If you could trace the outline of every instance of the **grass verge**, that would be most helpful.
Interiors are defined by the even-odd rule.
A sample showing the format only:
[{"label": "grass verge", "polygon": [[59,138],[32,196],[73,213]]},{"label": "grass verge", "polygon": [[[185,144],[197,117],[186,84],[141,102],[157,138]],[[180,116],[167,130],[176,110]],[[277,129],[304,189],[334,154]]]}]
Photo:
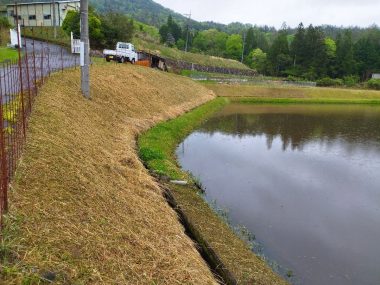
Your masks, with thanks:
[{"label": "grass verge", "polygon": [[176,161],[173,151],[179,142],[190,132],[203,121],[208,117],[228,103],[228,100],[224,98],[218,98],[176,119],[159,124],[141,136],[138,141],[139,147],[139,157],[145,162],[149,169],[153,170],[157,175],[165,175],[172,179],[187,179],[188,175],[181,170],[176,162]]},{"label": "grass verge", "polygon": [[230,98],[231,101],[246,104],[344,104],[370,104],[374,105],[376,104],[380,104],[380,99],[327,99],[329,98],[321,99],[297,98],[261,98],[243,97],[235,98]]},{"label": "grass verge", "polygon": [[246,85],[231,85],[223,84],[207,83],[203,85],[214,91],[219,96],[224,97],[228,97],[232,99],[247,103],[301,103],[316,103],[320,104],[324,103],[345,104],[376,104],[380,103],[380,91],[347,89],[346,89],[311,87],[290,87],[268,86]]},{"label": "grass verge", "polygon": [[[287,284],[287,282],[280,277],[260,258],[254,254],[249,246],[234,233],[227,223],[220,218],[214,210],[208,205],[194,185],[182,186],[168,185],[163,182],[172,191],[170,191],[180,212],[183,212],[189,225],[188,227],[191,233],[196,239],[202,249],[214,251],[220,262],[219,265],[225,269],[233,278],[239,284],[256,284],[260,285],[279,284]],[[150,170],[162,176],[166,176],[172,179],[189,179],[188,174],[182,172],[177,163],[174,153],[175,148],[187,134],[217,110],[218,110],[229,102],[226,98],[218,98],[176,119],[157,125],[141,136],[138,141],[140,157],[144,160]]]},{"label": "grass verge", "polygon": [[58,37],[54,38],[54,28],[52,27],[25,27],[22,32],[23,32],[26,37],[30,38],[34,38],[35,40],[46,41],[56,44],[68,47],[70,47],[71,43],[71,41],[70,36],[69,36],[63,31],[61,27],[57,27],[57,36]]},{"label": "grass verge", "polygon": [[17,50],[5,47],[0,47],[0,62],[2,62],[6,60],[14,60],[18,59],[18,54]]}]

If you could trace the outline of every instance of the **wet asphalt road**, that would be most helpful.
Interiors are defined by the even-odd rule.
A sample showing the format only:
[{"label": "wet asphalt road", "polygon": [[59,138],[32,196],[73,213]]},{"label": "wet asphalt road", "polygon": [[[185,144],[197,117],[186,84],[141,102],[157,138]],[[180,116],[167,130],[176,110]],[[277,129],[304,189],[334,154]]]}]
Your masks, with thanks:
[{"label": "wet asphalt road", "polygon": [[0,63],[0,94],[2,99],[2,103],[4,104],[10,101],[12,97],[20,93],[21,89],[21,81],[22,83],[22,88],[25,92],[29,88],[33,90],[36,84],[41,78],[49,75],[50,73],[59,71],[63,69],[70,68],[79,65],[79,55],[74,55],[64,47],[49,43],[27,39],[26,41],[26,45],[23,49],[23,58],[21,61],[21,75],[20,72],[18,62],[9,62]]}]

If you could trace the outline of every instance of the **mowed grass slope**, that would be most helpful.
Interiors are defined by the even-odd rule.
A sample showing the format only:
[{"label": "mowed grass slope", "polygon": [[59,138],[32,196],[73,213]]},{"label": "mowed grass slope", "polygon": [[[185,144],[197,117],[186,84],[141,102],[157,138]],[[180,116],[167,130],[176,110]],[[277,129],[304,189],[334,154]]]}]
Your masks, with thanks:
[{"label": "mowed grass slope", "polygon": [[1,249],[0,284],[39,284],[40,278],[54,280],[56,284],[216,284],[215,279],[178,221],[175,213],[167,204],[158,185],[148,173],[138,158],[135,147],[137,135],[158,122],[175,117],[215,97],[213,93],[188,79],[149,69],[126,65],[105,64],[91,67],[92,101],[84,100],[80,93],[79,69],[54,74],[46,83],[37,99],[30,123],[26,148],[10,191],[10,210],[6,220]]},{"label": "mowed grass slope", "polygon": [[217,96],[226,97],[231,97],[232,101],[234,98],[240,102],[248,102],[291,103],[295,103],[299,102],[306,103],[375,103],[380,103],[380,91],[347,89],[311,87],[304,88],[300,87],[259,86],[255,85],[232,85],[222,84],[206,83],[205,86],[215,92]]}]

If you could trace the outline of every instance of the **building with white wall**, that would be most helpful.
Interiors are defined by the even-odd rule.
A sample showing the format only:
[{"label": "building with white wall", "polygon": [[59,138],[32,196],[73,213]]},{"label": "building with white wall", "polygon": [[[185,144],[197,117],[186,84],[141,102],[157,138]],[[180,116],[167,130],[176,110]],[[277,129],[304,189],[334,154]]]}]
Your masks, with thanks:
[{"label": "building with white wall", "polygon": [[[28,27],[36,27],[43,26],[45,27],[54,26],[53,20],[54,16],[54,9],[55,11],[55,16],[56,26],[61,26],[66,16],[68,11],[73,10],[80,10],[80,0],[68,0],[66,1],[51,1],[43,2],[45,1],[38,2],[18,3],[17,6],[14,4],[7,5],[7,15],[10,23],[14,25],[16,24],[16,13],[18,17],[19,24]],[[17,7],[17,13],[15,12]]]}]

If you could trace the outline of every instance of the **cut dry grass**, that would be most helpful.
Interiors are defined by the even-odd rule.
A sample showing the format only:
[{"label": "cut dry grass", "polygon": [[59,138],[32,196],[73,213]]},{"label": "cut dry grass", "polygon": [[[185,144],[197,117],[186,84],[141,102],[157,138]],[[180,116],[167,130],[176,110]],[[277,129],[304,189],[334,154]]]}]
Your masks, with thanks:
[{"label": "cut dry grass", "polygon": [[173,190],[173,194],[179,205],[186,215],[192,224],[194,228],[219,256],[224,265],[234,276],[238,284],[251,285],[251,284],[260,285],[285,285],[289,283],[275,273],[262,259],[255,255],[245,242],[236,236],[236,235],[226,223],[222,222],[221,218],[215,213],[200,195],[188,187],[174,186],[170,186]]},{"label": "cut dry grass", "polygon": [[[238,85],[216,84],[204,84],[210,89],[214,91],[218,96],[227,97],[237,97],[241,98],[246,97],[263,99],[282,99],[282,103],[287,103],[285,99],[295,99],[293,100],[288,100],[289,103],[293,103],[301,100],[307,103],[315,102],[316,103],[345,103],[343,102],[352,103],[376,103],[377,100],[380,104],[380,91],[346,89],[328,88],[312,88],[290,87],[271,87],[251,85]],[[277,103],[274,100],[273,103]]]},{"label": "cut dry grass", "polygon": [[31,120],[26,148],[11,188],[10,199],[10,209],[0,251],[1,263],[0,284],[38,284],[44,279],[54,279],[56,284],[216,284],[215,279],[192,242],[186,235],[173,210],[167,205],[157,184],[149,175],[138,159],[135,147],[135,139],[138,134],[160,121],[175,117],[215,97],[211,92],[188,79],[148,69],[123,65],[106,64],[91,69],[92,101],[84,100],[80,93],[79,71],[72,70],[53,75],[45,85],[37,99]]}]

